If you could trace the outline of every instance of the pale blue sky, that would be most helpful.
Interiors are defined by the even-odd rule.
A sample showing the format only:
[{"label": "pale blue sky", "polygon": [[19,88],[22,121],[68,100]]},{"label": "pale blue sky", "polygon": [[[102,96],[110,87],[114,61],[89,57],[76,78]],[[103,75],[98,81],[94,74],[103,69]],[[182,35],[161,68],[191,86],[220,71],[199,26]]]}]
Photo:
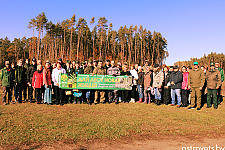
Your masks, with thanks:
[{"label": "pale blue sky", "polygon": [[4,38],[7,36],[12,41],[14,38],[31,37],[33,31],[27,28],[30,20],[42,12],[44,12],[48,20],[54,23],[60,22],[66,19],[70,19],[74,13],[77,21],[80,16],[89,22],[93,16],[96,18],[96,22],[99,17],[105,16],[109,23],[114,24],[113,29],[118,30],[120,26],[141,25],[148,30],[153,31],[161,32],[164,37],[168,40],[168,46],[169,56],[166,61],[166,65],[173,65],[174,62],[179,61],[188,60],[192,57],[200,58],[204,54],[208,54],[212,52],[221,53],[221,52],[225,53],[223,45],[225,42],[224,34],[225,36],[225,17],[224,19],[225,11],[225,0],[141,0],[137,1],[133,0],[116,0],[112,1],[98,0],[63,0],[65,1],[47,0],[1,0],[0,19],[0,38]]}]

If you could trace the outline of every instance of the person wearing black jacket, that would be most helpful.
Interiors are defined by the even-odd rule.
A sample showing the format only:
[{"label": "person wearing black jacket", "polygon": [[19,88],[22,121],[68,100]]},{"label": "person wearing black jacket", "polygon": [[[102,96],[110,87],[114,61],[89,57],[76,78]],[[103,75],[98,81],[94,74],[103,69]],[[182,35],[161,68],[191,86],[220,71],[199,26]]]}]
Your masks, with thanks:
[{"label": "person wearing black jacket", "polygon": [[174,69],[175,70],[171,73],[170,77],[171,91],[171,97],[172,99],[171,106],[174,106],[175,104],[175,93],[177,96],[177,108],[180,108],[181,102],[181,87],[183,79],[183,76],[181,72],[179,71],[178,66],[175,66]]},{"label": "person wearing black jacket", "polygon": [[34,57],[32,60],[32,65],[29,66],[27,73],[27,77],[28,91],[28,98],[30,102],[31,103],[32,103],[33,95],[33,93],[32,80],[34,72],[37,71],[37,65],[36,60]]},{"label": "person wearing black jacket", "polygon": [[163,92],[163,97],[165,105],[168,105],[171,101],[171,93],[170,95],[171,91],[171,87],[167,85],[169,85],[170,76],[170,72],[168,72],[169,70],[167,66],[163,68],[165,69],[163,70],[164,74],[164,78],[163,87],[164,85]]},{"label": "person wearing black jacket", "polygon": [[[128,90],[121,90],[122,98],[123,102],[125,103],[129,103],[130,99],[130,91]],[[129,72],[128,69],[128,65],[123,65],[123,72],[122,70],[121,75],[124,75],[131,76],[130,70]]]},{"label": "person wearing black jacket", "polygon": [[138,74],[137,87],[139,96],[139,100],[138,103],[142,103],[143,98],[143,94],[144,80],[144,73],[142,67],[138,67]]}]

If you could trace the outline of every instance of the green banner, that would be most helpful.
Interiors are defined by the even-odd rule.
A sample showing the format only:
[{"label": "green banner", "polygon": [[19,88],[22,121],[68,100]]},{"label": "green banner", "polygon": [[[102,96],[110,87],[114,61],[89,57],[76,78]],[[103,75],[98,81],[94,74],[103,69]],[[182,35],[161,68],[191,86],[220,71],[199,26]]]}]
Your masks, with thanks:
[{"label": "green banner", "polygon": [[68,76],[67,74],[62,74],[59,76],[60,80],[60,88],[65,89],[87,89],[106,90],[130,90],[132,89],[131,84],[132,86],[132,77],[130,76],[119,76],[115,77],[110,75],[95,75],[81,74]]}]

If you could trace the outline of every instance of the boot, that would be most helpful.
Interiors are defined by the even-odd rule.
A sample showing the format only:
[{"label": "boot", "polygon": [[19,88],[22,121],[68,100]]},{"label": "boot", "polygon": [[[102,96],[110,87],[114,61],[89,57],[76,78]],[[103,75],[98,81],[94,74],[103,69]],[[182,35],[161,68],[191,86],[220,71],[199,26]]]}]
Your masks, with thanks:
[{"label": "boot", "polygon": [[151,101],[151,97],[149,97],[149,100],[148,102],[150,105]]},{"label": "boot", "polygon": [[135,103],[135,99],[133,98],[131,98],[131,102]]},{"label": "boot", "polygon": [[139,99],[138,103],[142,103],[142,98],[139,98]]},{"label": "boot", "polygon": [[148,97],[143,98],[145,99],[143,103],[143,104],[147,104],[147,101]]},{"label": "boot", "polygon": [[157,99],[157,105],[160,105],[160,101],[161,100]]}]

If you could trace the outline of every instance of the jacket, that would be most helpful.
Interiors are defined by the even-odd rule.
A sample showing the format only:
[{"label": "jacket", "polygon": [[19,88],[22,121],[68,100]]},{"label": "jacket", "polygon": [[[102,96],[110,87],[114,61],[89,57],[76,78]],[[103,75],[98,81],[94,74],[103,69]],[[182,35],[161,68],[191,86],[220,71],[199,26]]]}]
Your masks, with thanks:
[{"label": "jacket", "polygon": [[145,72],[144,75],[144,87],[151,87],[152,81],[151,83],[152,79],[152,72]]},{"label": "jacket", "polygon": [[92,66],[87,66],[84,70],[84,74],[89,74],[93,73],[94,67]]},{"label": "jacket", "polygon": [[190,71],[188,78],[188,86],[195,87],[202,87],[204,86],[205,78],[204,73],[201,69],[197,68],[199,69],[195,70],[194,69]]},{"label": "jacket", "polygon": [[132,70],[130,70],[130,72],[133,78],[133,85],[137,85],[138,75],[137,71],[134,69]]},{"label": "jacket", "polygon": [[207,85],[207,89],[216,89],[218,86],[218,88],[220,87],[222,82],[221,81],[221,75],[219,71],[217,70],[210,70],[206,72],[206,79]]},{"label": "jacket", "polygon": [[218,70],[220,72],[221,78],[222,83],[224,80],[224,73],[223,69],[219,67]]},{"label": "jacket", "polygon": [[106,75],[106,69],[103,68],[105,67],[99,68],[101,67],[96,67],[93,72],[93,74]]},{"label": "jacket", "polygon": [[164,75],[162,71],[158,71],[160,72],[155,72],[157,73],[153,72],[153,78],[152,85],[153,87],[157,87],[162,86],[164,78]]},{"label": "jacket", "polygon": [[138,76],[137,84],[142,85],[143,88],[144,84],[144,72],[140,72],[139,71]]},{"label": "jacket", "polygon": [[163,86],[168,86],[168,85],[170,78],[170,74],[172,73],[168,72],[166,75],[164,71],[164,79]]},{"label": "jacket", "polygon": [[181,73],[183,74],[183,78],[182,87],[180,88],[185,89],[186,86],[188,90],[188,80],[189,72],[183,72],[185,73]]},{"label": "jacket", "polygon": [[41,72],[35,71],[33,75],[32,82],[32,87],[37,88],[42,88],[43,84],[43,72]]},{"label": "jacket", "polygon": [[26,69],[25,68],[21,66],[17,66],[15,70],[15,83],[19,83],[24,84],[26,83]]},{"label": "jacket", "polygon": [[51,77],[51,73],[50,69],[48,69],[49,71],[47,75],[46,72],[47,74],[46,69],[44,69],[43,72],[43,84],[46,85],[51,85],[51,80],[52,82]]},{"label": "jacket", "polygon": [[29,66],[26,76],[27,74],[27,82],[33,83],[32,82],[32,80],[34,72],[37,71],[37,65],[31,65]]},{"label": "jacket", "polygon": [[181,89],[181,87],[183,79],[182,73],[179,71],[175,72],[175,71],[171,73],[170,78],[170,83],[174,82],[174,85],[171,84],[171,88],[174,89]]},{"label": "jacket", "polygon": [[57,82],[60,86],[59,79],[59,74],[65,74],[66,72],[66,70],[65,69],[61,67],[60,69],[57,68],[53,69],[52,76],[52,81],[53,81],[55,86],[57,86],[56,84]]},{"label": "jacket", "polygon": [[12,87],[13,85],[13,81],[15,77],[14,75],[14,71],[10,68],[8,70],[5,66],[1,71],[0,78],[2,82],[2,86],[5,87]]}]

